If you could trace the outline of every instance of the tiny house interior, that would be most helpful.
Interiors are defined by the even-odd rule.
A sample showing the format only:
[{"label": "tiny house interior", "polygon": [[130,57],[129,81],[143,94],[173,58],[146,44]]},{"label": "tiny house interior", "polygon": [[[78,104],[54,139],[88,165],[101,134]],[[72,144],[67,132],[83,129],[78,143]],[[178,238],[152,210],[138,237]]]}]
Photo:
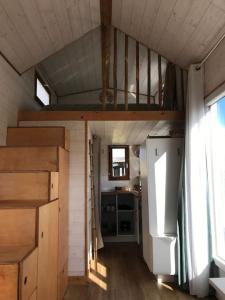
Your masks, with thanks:
[{"label": "tiny house interior", "polygon": [[0,1],[0,235],[0,300],[115,300],[220,299],[225,299],[225,191],[224,187],[225,163],[225,3],[221,0],[47,0]]}]

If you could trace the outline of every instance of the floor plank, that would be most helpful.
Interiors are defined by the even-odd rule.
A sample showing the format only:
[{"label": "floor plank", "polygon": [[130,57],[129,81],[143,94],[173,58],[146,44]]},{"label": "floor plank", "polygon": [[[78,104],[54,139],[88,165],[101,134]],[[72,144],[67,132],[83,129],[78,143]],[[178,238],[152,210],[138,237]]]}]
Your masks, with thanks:
[{"label": "floor plank", "polygon": [[[187,300],[196,299],[196,298],[186,294],[175,288],[170,284],[158,285],[156,279],[149,271],[141,256],[139,248],[136,244],[129,243],[127,244],[109,244],[103,249],[99,251],[99,261],[97,271],[92,270],[90,277],[90,283],[83,285],[70,285],[64,300],[73,300],[77,299],[82,300],[161,300]],[[213,298],[205,298],[208,299],[215,299]]]}]

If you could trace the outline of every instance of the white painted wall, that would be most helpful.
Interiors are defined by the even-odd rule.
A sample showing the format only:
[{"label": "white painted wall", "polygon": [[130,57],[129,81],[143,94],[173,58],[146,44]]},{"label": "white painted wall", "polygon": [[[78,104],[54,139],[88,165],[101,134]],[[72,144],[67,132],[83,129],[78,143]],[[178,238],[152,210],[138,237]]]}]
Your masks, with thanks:
[{"label": "white painted wall", "polygon": [[204,91],[206,97],[209,94],[220,85],[225,82],[225,39],[216,49],[211,55],[208,59],[204,65],[205,80],[204,87]]},{"label": "white painted wall", "polygon": [[108,145],[104,139],[102,139],[101,142],[101,191],[106,191],[113,190],[117,186],[126,186],[133,187],[133,184],[136,184],[136,177],[139,176],[140,166],[140,162],[139,158],[135,156],[132,150],[132,148],[130,145],[130,152],[129,150],[130,156],[130,180],[125,180],[121,181],[115,180],[117,181],[109,181],[108,178]]},{"label": "white painted wall", "polygon": [[8,126],[15,126],[17,123],[17,116],[18,110],[24,109],[28,109],[37,110],[41,107],[33,100],[34,96],[34,92],[33,71],[26,72],[24,75],[20,76],[10,67],[2,57],[0,57],[0,145],[5,145],[6,137],[6,130]]},{"label": "white painted wall", "polygon": [[81,121],[40,121],[36,122],[32,121],[33,122],[20,122],[20,126],[64,126],[69,129],[70,135],[70,164],[69,209],[69,276],[83,276],[85,271],[85,163],[84,165],[85,157],[85,122]]}]

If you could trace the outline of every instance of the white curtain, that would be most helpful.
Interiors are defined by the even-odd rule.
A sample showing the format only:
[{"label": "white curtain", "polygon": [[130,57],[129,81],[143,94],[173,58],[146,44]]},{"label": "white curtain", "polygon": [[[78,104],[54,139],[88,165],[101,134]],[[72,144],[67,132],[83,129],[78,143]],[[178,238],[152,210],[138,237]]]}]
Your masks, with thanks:
[{"label": "white curtain", "polygon": [[100,180],[101,175],[100,172],[101,168],[100,167],[101,162],[100,158],[101,152],[101,141],[99,137],[95,136],[94,135],[93,142],[93,150],[94,174],[95,194],[95,200],[96,198],[95,205],[95,213],[97,240],[97,245],[98,249],[100,249],[104,247],[101,231],[100,219],[101,205],[101,199]]},{"label": "white curtain", "polygon": [[206,130],[203,85],[203,70],[198,68],[193,64],[188,71],[188,89],[186,113],[185,156],[185,172],[186,222],[187,250],[188,272],[190,293],[199,297],[203,297],[207,295],[209,286],[208,284],[210,260],[209,239],[208,204],[207,195],[208,197],[207,178],[206,155]]}]

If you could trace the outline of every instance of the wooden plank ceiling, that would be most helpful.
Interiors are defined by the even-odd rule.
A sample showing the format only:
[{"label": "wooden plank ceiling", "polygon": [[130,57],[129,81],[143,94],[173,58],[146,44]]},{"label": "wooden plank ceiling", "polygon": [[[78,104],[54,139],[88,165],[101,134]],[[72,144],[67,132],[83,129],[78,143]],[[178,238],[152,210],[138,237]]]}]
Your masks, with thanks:
[{"label": "wooden plank ceiling", "polygon": [[[183,67],[187,67],[191,63],[200,61],[207,53],[225,31],[225,0],[220,0],[112,0],[112,25],[164,56],[169,60]],[[100,15],[100,0],[20,0],[12,1],[0,0],[0,51],[21,73],[35,65],[47,57],[55,53],[67,45],[78,39],[101,24]]]},{"label": "wooden plank ceiling", "polygon": [[86,33],[100,25],[100,7],[99,0],[19,0],[13,1],[9,0],[0,0],[0,50],[18,71],[22,72],[35,65],[47,57],[63,48],[66,45],[78,39]]},{"label": "wooden plank ceiling", "polygon": [[148,135],[155,136],[167,136],[172,129],[177,132],[181,132],[184,127],[184,123],[181,121],[122,121],[118,122],[112,121],[93,121],[89,122],[92,133],[99,136],[103,139],[106,144],[136,145],[141,144],[144,142]]},{"label": "wooden plank ceiling", "polygon": [[219,39],[225,31],[225,0],[137,0],[113,0],[112,13],[112,23],[113,25],[167,58],[172,62],[186,68],[191,63],[199,62],[203,59],[212,47]]}]

